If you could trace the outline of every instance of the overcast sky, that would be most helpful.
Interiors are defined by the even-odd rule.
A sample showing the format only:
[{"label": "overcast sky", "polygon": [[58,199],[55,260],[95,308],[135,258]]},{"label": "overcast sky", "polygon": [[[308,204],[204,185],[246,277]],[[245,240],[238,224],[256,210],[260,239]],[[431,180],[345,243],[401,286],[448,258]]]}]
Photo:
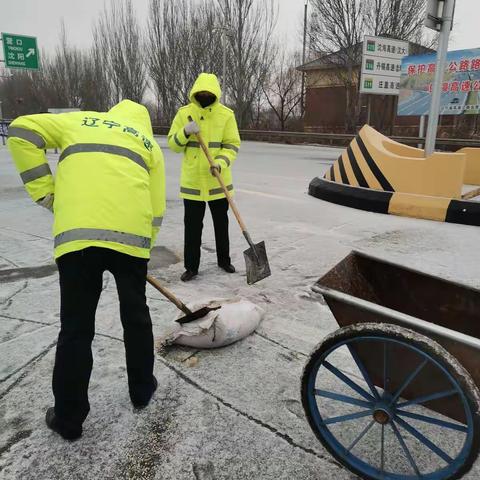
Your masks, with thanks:
[{"label": "overcast sky", "polygon": [[[0,31],[10,33],[29,35],[38,37],[38,44],[41,50],[52,51],[57,43],[60,24],[63,18],[66,26],[68,38],[70,42],[79,46],[89,46],[91,41],[91,25],[103,7],[104,2],[100,0],[1,0],[0,13]],[[477,31],[480,14],[480,0],[457,0],[455,22],[450,49],[458,49],[480,47],[480,37]],[[302,19],[304,4],[304,0],[275,0],[279,7],[279,19],[277,27],[277,32],[291,48],[294,43],[300,42],[298,32]],[[143,22],[146,18],[149,0],[134,0],[134,6]],[[0,56],[3,59],[3,50]]]}]

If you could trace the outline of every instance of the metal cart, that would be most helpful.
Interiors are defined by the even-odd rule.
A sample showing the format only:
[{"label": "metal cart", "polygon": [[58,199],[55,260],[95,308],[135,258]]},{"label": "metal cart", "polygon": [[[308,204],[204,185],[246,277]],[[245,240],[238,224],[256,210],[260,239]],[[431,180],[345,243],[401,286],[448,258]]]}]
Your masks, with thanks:
[{"label": "metal cart", "polygon": [[302,381],[302,400],[306,415],[312,429],[325,448],[342,464],[361,478],[379,480],[439,480],[460,478],[472,468],[480,448],[480,395],[477,387],[480,383],[480,291],[361,253],[352,252],[316,283],[311,289],[323,296],[341,328],[328,336],[316,347],[305,366]]}]

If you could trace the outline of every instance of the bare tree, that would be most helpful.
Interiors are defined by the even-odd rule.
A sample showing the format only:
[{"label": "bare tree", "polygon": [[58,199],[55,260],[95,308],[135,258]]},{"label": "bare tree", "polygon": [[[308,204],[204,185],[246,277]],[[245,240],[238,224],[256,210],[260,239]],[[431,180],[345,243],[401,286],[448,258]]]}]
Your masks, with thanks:
[{"label": "bare tree", "polygon": [[220,33],[215,30],[217,13],[213,5],[206,0],[196,4],[190,0],[151,0],[148,30],[148,55],[147,60],[149,73],[152,79],[152,86],[156,94],[162,121],[169,122],[173,117],[180,106],[189,102],[188,96],[192,85],[196,78],[201,72],[220,73],[222,55],[221,48]]},{"label": "bare tree", "polygon": [[318,52],[327,53],[341,51],[346,62],[350,59],[347,57],[349,49],[361,41],[365,31],[365,26],[364,3],[359,0],[311,0],[312,13],[309,34],[311,48]]},{"label": "bare tree", "polygon": [[358,113],[358,105],[356,92],[358,80],[358,76],[354,75],[354,71],[359,62],[361,51],[360,43],[365,32],[365,21],[364,2],[357,0],[312,0],[311,5],[313,12],[309,33],[311,47],[316,51],[322,52],[326,64],[334,74],[338,82],[344,86],[346,93],[346,114],[345,127],[347,131],[355,128],[356,120]]},{"label": "bare tree", "polygon": [[35,81],[38,77],[38,72],[31,73],[26,71],[14,70],[11,74],[0,77],[0,100],[2,103],[2,110],[4,118],[14,118],[20,115],[32,113],[38,113],[47,109],[46,104],[42,102],[42,99],[37,97],[32,87]]},{"label": "bare tree", "polygon": [[366,0],[365,16],[367,32],[377,36],[388,36],[394,38],[406,40],[410,40],[414,38],[418,38],[418,34],[422,31],[425,13],[425,0]]},{"label": "bare tree", "polygon": [[106,111],[115,103],[117,99],[114,93],[113,83],[108,75],[108,70],[103,67],[104,59],[101,49],[95,43],[84,56],[83,61],[82,84],[82,109],[89,110]]},{"label": "bare tree", "polygon": [[281,131],[285,130],[286,125],[289,119],[296,114],[300,115],[301,87],[301,74],[296,68],[301,59],[301,54],[289,55],[284,51],[275,65],[272,72],[263,88],[264,95],[273,112],[278,120]]},{"label": "bare tree", "polygon": [[147,80],[141,32],[133,7],[131,0],[111,0],[109,7],[104,9],[93,30],[94,44],[103,51],[105,56],[104,65],[113,84],[115,101],[127,98],[137,102],[141,102],[147,86]]},{"label": "bare tree", "polygon": [[233,34],[228,37],[230,47],[227,74],[227,80],[228,96],[235,111],[238,123],[241,128],[247,126],[252,118],[252,106],[257,95],[265,81],[275,56],[275,50],[272,38],[273,31],[276,24],[278,11],[273,0],[217,0],[221,15],[221,21],[222,25],[231,29]]},{"label": "bare tree", "polygon": [[35,76],[37,80],[31,83],[36,96],[48,104],[48,107],[69,108],[80,108],[82,104],[82,89],[83,67],[84,53],[80,50],[70,45],[67,38],[64,24],[62,21],[59,38],[59,43],[55,51],[54,55],[50,57],[45,55],[42,64],[42,70]]}]

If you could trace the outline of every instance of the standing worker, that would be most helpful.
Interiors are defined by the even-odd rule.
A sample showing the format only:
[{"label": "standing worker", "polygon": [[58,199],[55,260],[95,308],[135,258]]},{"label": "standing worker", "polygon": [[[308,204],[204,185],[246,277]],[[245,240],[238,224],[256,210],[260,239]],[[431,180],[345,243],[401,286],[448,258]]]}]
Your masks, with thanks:
[{"label": "standing worker", "polygon": [[[231,169],[239,150],[240,139],[234,112],[220,103],[221,91],[217,77],[213,74],[201,73],[195,82],[190,93],[190,104],[180,108],[174,119],[168,135],[168,145],[174,152],[184,152],[182,167],[180,195],[184,200],[185,213],[184,218],[185,231],[184,240],[184,253],[185,271],[181,277],[181,281],[189,281],[198,274],[203,220],[207,201],[211,212],[214,226],[218,266],[229,273],[234,273],[235,269],[231,262],[229,252],[228,217],[228,202],[214,174],[213,168],[220,173],[229,191],[233,195],[233,189]],[[208,160],[193,135],[200,132],[216,163],[215,167],[210,167]],[[193,120],[189,121],[189,115]]]},{"label": "standing worker", "polygon": [[[162,152],[154,140],[149,114],[145,107],[126,99],[107,112],[76,112],[60,114],[41,114],[19,117],[10,125],[8,145],[27,191],[33,200],[54,213],[54,255],[59,269],[61,300],[61,327],[58,339],[53,376],[54,407],[47,409],[46,424],[65,439],[74,440],[81,436],[83,423],[89,412],[88,387],[93,362],[91,346],[95,331],[95,314],[102,287],[103,271],[110,271],[115,278],[120,304],[120,315],[123,328],[130,399],[136,408],[146,407],[158,385],[153,373],[154,358],[152,326],[145,295],[147,264],[165,209],[165,172]],[[58,148],[62,150],[54,179],[44,153],[45,148]]]}]

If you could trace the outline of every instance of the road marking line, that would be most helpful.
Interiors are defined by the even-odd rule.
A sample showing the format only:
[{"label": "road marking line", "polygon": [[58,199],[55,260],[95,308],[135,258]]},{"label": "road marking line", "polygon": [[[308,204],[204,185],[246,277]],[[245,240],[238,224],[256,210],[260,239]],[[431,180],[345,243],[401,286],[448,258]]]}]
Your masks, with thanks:
[{"label": "road marking line", "polygon": [[236,189],[237,192],[256,195],[261,196],[268,198],[271,198],[285,200],[296,202],[301,202],[304,200],[285,196],[283,196],[261,192],[249,190],[241,189]]}]

